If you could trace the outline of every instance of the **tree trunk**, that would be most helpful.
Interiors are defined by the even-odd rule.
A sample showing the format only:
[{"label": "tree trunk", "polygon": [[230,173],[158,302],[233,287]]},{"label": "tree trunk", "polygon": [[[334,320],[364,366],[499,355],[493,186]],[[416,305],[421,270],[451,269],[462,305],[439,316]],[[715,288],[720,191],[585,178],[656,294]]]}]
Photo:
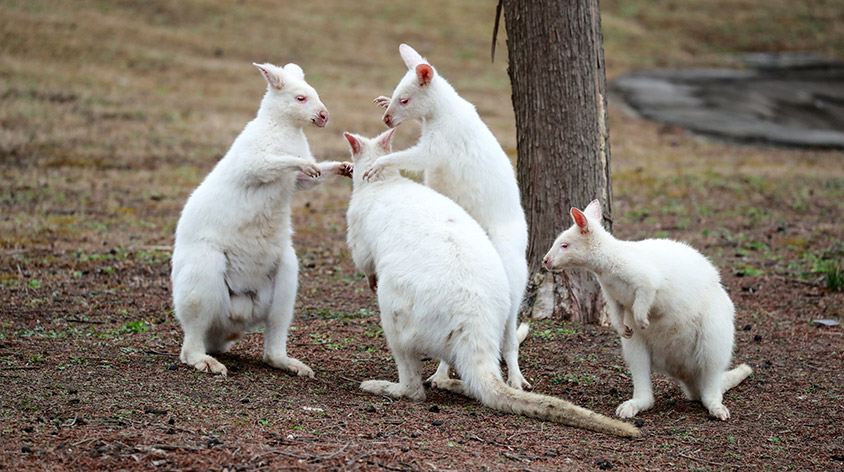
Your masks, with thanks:
[{"label": "tree trunk", "polygon": [[599,322],[605,319],[603,299],[596,279],[590,274],[580,271],[570,271],[556,276],[541,270],[542,258],[558,234],[571,225],[569,210],[572,205],[581,208],[597,197],[603,205],[606,227],[611,230],[610,150],[606,114],[606,82],[598,0],[503,0],[513,104],[516,118],[518,158],[517,173],[529,228],[528,260],[531,272],[526,306],[533,317],[559,316],[584,322]]}]

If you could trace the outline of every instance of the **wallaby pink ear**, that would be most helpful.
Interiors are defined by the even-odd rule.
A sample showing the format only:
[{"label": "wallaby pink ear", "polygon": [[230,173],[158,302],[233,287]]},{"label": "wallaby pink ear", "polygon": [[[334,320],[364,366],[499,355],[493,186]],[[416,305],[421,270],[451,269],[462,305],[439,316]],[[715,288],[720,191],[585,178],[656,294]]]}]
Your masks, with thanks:
[{"label": "wallaby pink ear", "polygon": [[384,151],[389,152],[391,151],[392,139],[397,128],[392,128],[379,135],[376,139],[378,144]]},{"label": "wallaby pink ear", "polygon": [[353,135],[347,132],[342,133],[348,142],[353,154],[356,155],[360,153],[361,149],[361,144],[359,140]]},{"label": "wallaby pink ear", "polygon": [[419,64],[425,61],[423,57],[409,45],[403,43],[399,47],[399,51],[402,58],[405,64],[408,69],[413,69]]},{"label": "wallaby pink ear", "polygon": [[416,74],[419,81],[419,86],[426,86],[430,83],[434,76],[434,72],[433,67],[426,63],[422,63],[416,66]]},{"label": "wallaby pink ear", "polygon": [[253,63],[253,65],[257,67],[262,74],[269,85],[270,86],[276,89],[281,89],[283,86],[283,82],[280,76],[277,72],[273,70],[273,66],[267,63],[263,64]]},{"label": "wallaby pink ear", "polygon": [[585,214],[580,210],[572,206],[570,213],[572,219],[576,225],[580,228],[580,233],[584,234],[589,232],[588,225],[588,221]]},{"label": "wallaby pink ear", "polygon": [[595,222],[599,224],[603,221],[602,208],[599,200],[596,199],[591,202],[588,205],[584,210],[585,215],[590,219]]}]

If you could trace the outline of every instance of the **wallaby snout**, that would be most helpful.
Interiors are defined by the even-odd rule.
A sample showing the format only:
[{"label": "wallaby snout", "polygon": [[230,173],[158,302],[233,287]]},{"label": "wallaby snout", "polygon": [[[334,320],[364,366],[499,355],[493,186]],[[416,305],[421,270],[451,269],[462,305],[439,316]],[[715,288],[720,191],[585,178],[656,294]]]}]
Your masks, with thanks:
[{"label": "wallaby snout", "polygon": [[316,126],[321,128],[325,126],[329,119],[329,112],[325,109],[321,109],[317,114],[312,120],[312,121]]}]

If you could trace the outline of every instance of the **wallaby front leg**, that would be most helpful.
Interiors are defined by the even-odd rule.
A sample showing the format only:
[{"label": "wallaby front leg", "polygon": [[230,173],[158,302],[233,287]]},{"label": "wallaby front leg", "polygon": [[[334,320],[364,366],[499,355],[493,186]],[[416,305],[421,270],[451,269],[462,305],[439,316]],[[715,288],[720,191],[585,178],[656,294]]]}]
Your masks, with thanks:
[{"label": "wallaby front leg", "polygon": [[388,169],[401,169],[415,171],[421,171],[426,169],[430,159],[422,153],[415,147],[395,152],[379,157],[364,174],[364,179],[370,181],[375,179]]},{"label": "wallaby front leg", "polygon": [[348,162],[327,161],[317,163],[320,173],[318,177],[314,177],[304,172],[300,171],[297,175],[296,186],[297,190],[307,190],[323,182],[332,176],[342,176],[351,177],[353,169],[353,164]]},{"label": "wallaby front leg", "polygon": [[287,155],[282,155],[263,158],[252,164],[248,172],[248,179],[259,184],[267,184],[275,181],[292,172],[300,171],[310,178],[320,177],[321,172],[320,167],[314,162],[303,158]]},{"label": "wallaby front leg", "polygon": [[631,327],[632,325],[625,315],[626,311],[618,302],[613,299],[606,297],[610,323],[619,335],[624,338],[628,338],[632,337],[633,332]]},{"label": "wallaby front leg", "polygon": [[632,309],[634,321],[641,330],[648,329],[649,323],[648,315],[656,294],[654,290],[641,288],[636,290]]},{"label": "wallaby front leg", "polygon": [[650,352],[640,336],[629,339],[622,339],[623,354],[627,365],[630,370],[634,386],[633,398],[622,403],[616,408],[616,416],[623,418],[631,418],[640,412],[651,408],[654,404],[654,398],[651,381],[651,363]]}]

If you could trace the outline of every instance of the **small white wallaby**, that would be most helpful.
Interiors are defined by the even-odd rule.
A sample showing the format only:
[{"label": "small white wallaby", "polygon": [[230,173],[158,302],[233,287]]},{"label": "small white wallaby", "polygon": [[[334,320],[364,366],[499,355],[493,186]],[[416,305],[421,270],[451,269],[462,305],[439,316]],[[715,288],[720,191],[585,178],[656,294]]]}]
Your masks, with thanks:
[{"label": "small white wallaby", "polygon": [[[410,46],[402,44],[399,49],[408,70],[394,91],[392,98],[380,97],[374,101],[386,109],[383,120],[391,129],[408,119],[420,120],[423,130],[416,146],[380,157],[368,171],[366,178],[375,177],[386,169],[406,169],[424,172],[425,184],[455,201],[474,218],[487,233],[504,265],[508,279],[510,306],[501,352],[508,368],[508,383],[515,388],[529,387],[520,370],[518,359],[519,338],[526,336],[528,327],[524,324],[517,330],[517,319],[528,278],[526,257],[527,239],[527,226],[516,179],[510,160],[495,137],[482,120],[473,105],[461,97],[449,83],[422,57]],[[443,363],[431,379],[432,384],[448,379],[448,365]]]},{"label": "small white wallaby", "polygon": [[558,237],[544,259],[544,266],[550,270],[573,268],[586,269],[596,274],[606,300],[612,325],[621,336],[624,358],[631,372],[634,385],[633,398],[617,406],[616,415],[622,418],[629,418],[653,406],[654,400],[650,376],[652,369],[669,375],[679,383],[687,399],[701,401],[713,417],[723,420],[730,418],[730,412],[722,403],[723,393],[737,385],[753,372],[746,363],[727,371],[732,358],[734,339],[734,306],[722,285],[718,271],[706,257],[686,244],[668,239],[650,239],[639,241],[619,241],[602,227],[603,214],[600,204],[596,199],[582,211],[572,207],[570,216],[575,223]]},{"label": "small white wallaby", "polygon": [[483,229],[455,202],[429,188],[402,177],[397,169],[386,169],[377,180],[367,182],[361,176],[377,157],[389,151],[392,129],[371,140],[346,133],[354,161],[354,188],[347,214],[347,239],[356,268],[367,275],[378,274],[377,295],[384,334],[398,367],[399,383],[371,379],[361,383],[361,390],[376,394],[422,401],[426,397],[421,374],[422,356],[434,356],[453,365],[462,380],[446,379],[439,387],[465,394],[496,410],[533,417],[600,432],[630,437],[639,436],[639,431],[634,426],[606,417],[559,399],[514,389],[503,381],[499,364],[500,348],[505,324],[509,315],[510,301],[507,276],[501,260]]},{"label": "small white wallaby", "polygon": [[264,337],[264,361],[277,368],[286,369],[301,376],[313,376],[312,368],[287,355],[286,342],[297,290],[298,262],[291,241],[291,202],[295,188],[307,188],[328,175],[351,174],[351,163],[327,162],[315,163],[302,127],[310,123],[322,128],[328,120],[328,113],[315,90],[305,82],[302,69],[297,64],[288,64],[282,68],[269,64],[255,64],[267,81],[267,89],[255,119],[248,123],[229,150],[188,199],[178,223],[172,260],[173,308],[185,334],[180,357],[183,362],[203,371],[225,375],[226,367],[207,353],[224,352],[246,331],[261,324],[267,325]]}]

